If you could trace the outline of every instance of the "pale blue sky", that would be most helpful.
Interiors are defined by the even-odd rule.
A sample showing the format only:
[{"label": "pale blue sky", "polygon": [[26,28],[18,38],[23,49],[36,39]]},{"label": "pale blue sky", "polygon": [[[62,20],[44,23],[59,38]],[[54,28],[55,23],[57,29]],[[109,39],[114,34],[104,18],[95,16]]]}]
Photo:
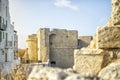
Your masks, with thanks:
[{"label": "pale blue sky", "polygon": [[9,0],[10,2],[10,10],[11,20],[15,22],[15,28],[18,32],[19,40],[19,48],[25,48],[25,40],[27,35],[36,33],[37,32],[39,28],[43,27],[50,28],[58,28],[71,29],[78,30],[79,34],[79,35],[83,36],[88,35],[94,35],[95,32],[98,26],[99,27],[104,26],[107,22],[110,16],[111,6],[111,0]]}]

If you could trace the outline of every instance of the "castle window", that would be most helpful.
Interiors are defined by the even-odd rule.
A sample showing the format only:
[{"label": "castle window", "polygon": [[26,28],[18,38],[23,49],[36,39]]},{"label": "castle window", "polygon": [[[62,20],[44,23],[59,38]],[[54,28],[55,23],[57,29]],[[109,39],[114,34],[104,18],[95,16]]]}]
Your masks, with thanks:
[{"label": "castle window", "polygon": [[65,37],[68,38],[68,35]]},{"label": "castle window", "polygon": [[50,42],[50,46],[51,45],[54,43]]},{"label": "castle window", "polygon": [[81,44],[81,40],[78,40],[78,46],[82,45]]}]

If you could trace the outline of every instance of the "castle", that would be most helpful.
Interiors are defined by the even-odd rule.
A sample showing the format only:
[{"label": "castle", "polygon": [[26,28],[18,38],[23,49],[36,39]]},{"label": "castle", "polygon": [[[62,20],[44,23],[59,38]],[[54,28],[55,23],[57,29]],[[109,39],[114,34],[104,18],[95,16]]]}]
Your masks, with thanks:
[{"label": "castle", "polygon": [[27,50],[25,56],[26,54],[26,59],[30,61],[28,62],[47,62],[53,67],[68,68],[73,66],[74,64],[74,50],[76,49],[80,49],[80,48],[88,46],[88,45],[92,39],[92,36],[82,36],[78,37],[78,32],[75,30],[58,29],[54,29],[50,30],[49,28],[40,28],[37,33],[37,34],[28,35],[27,39],[26,40],[26,48]]}]

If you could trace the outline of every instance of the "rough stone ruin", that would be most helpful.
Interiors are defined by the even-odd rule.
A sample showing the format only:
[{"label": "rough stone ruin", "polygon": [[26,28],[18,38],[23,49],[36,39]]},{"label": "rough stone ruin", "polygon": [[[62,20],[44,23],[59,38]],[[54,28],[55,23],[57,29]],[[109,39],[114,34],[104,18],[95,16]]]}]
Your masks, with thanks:
[{"label": "rough stone ruin", "polygon": [[112,0],[112,13],[111,18],[112,24],[115,28],[115,26],[120,26],[120,1],[118,0]]},{"label": "rough stone ruin", "polygon": [[[120,59],[120,0],[112,0],[112,10],[111,17],[107,25],[103,27],[98,28],[95,34],[93,41],[91,41],[90,45],[88,47],[80,49],[81,50],[75,50],[74,55],[74,70],[79,71],[77,72],[83,73],[81,72],[88,73],[99,74],[99,73],[101,70],[102,69],[117,60],[118,64],[120,61],[119,62],[118,60]],[[104,80],[110,80],[108,79],[104,78],[106,79]],[[114,66],[115,68],[116,66],[116,65]],[[117,72],[116,73],[117,75]]]}]

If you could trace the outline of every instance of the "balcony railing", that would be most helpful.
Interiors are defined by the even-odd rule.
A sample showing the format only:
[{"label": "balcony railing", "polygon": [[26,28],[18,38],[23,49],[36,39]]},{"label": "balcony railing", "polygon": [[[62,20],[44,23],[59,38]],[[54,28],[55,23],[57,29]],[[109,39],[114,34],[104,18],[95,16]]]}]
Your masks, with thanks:
[{"label": "balcony railing", "polygon": [[0,30],[1,30],[5,31],[7,27],[5,24],[1,23],[0,24]]}]

